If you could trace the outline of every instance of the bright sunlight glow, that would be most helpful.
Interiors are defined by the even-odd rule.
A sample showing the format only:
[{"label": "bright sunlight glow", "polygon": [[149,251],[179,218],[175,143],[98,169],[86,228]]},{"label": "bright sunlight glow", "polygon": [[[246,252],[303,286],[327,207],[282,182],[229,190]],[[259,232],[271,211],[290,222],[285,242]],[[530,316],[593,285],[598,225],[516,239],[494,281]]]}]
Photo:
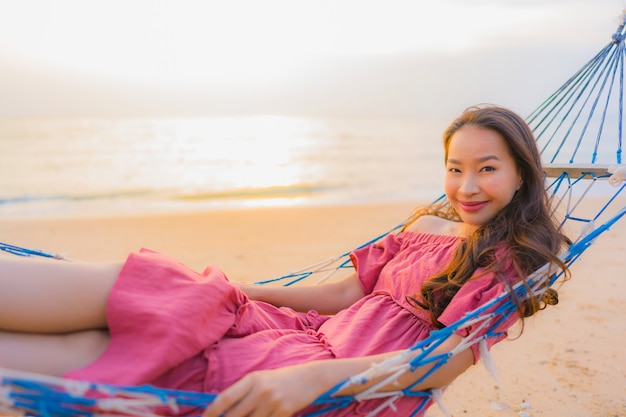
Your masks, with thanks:
[{"label": "bright sunlight glow", "polygon": [[[13,55],[43,63],[55,68],[140,83],[180,86],[235,85],[244,88],[259,84],[283,82],[295,73],[292,69],[313,66],[321,60],[339,56],[414,53],[433,51],[451,51],[476,46],[493,38],[493,33],[504,32],[510,36],[528,24],[538,25],[553,12],[548,8],[537,14],[537,8],[518,8],[506,21],[493,19],[494,8],[504,7],[495,2],[486,6],[453,1],[422,2],[407,0],[389,0],[382,2],[359,0],[294,1],[290,0],[256,1],[181,1],[116,0],[104,2],[86,2],[79,0],[39,1],[26,0],[13,2],[10,16],[0,17],[0,50],[9,50]],[[451,15],[464,17],[448,21],[432,18]]]}]

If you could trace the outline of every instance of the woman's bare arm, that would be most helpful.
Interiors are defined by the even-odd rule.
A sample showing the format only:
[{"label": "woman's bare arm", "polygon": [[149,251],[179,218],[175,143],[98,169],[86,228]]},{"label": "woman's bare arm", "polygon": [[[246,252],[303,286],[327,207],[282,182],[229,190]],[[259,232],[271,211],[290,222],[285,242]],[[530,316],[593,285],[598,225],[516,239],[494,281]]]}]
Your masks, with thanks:
[{"label": "woman's bare arm", "polygon": [[252,299],[269,303],[279,307],[289,307],[297,311],[315,310],[322,314],[334,314],[341,310],[350,306],[364,296],[364,291],[355,273],[337,282],[313,286],[284,286],[280,287],[264,285],[241,285],[241,289]]},{"label": "woman's bare arm", "polygon": [[[318,397],[349,377],[369,369],[372,365],[390,357],[398,352],[355,358],[323,360],[271,370],[251,373],[221,393],[204,413],[202,417],[217,417],[226,412],[229,417],[235,417],[252,415],[260,417],[271,416],[289,416],[309,405]],[[447,363],[434,372],[413,388],[415,390],[423,390],[443,387],[449,384],[473,363],[473,354],[469,348],[448,359]],[[430,363],[412,372],[407,372],[398,379],[398,383],[382,388],[383,391],[394,391],[409,386],[428,372],[434,366]],[[461,337],[454,334],[436,350],[434,354],[449,352],[460,343]],[[360,386],[352,387],[347,391],[339,394],[352,395],[365,389],[376,381]]]}]

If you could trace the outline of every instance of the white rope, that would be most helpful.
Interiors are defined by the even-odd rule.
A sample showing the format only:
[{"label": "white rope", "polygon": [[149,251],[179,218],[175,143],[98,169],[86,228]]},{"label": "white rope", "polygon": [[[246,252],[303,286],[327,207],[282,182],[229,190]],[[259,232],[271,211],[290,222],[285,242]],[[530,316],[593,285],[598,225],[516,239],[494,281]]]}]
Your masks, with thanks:
[{"label": "white rope", "polygon": [[608,182],[613,186],[617,186],[626,180],[626,165],[613,165],[608,168],[608,173],[612,174],[609,178]]},{"label": "white rope", "polygon": [[483,364],[498,386],[498,387],[502,386],[497,372],[497,368],[494,361],[492,356],[487,347],[487,342],[485,338],[479,342],[479,348],[481,360]]},{"label": "white rope", "polygon": [[392,410],[397,412],[397,408],[395,405],[395,401],[401,396],[393,396],[366,415],[366,417],[374,417],[381,411],[387,408],[391,408]]},{"label": "white rope", "polygon": [[438,406],[438,407],[443,414],[447,417],[452,417],[451,415],[445,406],[443,402],[443,390],[441,389],[433,389],[432,391],[431,389],[432,395],[432,397]]}]

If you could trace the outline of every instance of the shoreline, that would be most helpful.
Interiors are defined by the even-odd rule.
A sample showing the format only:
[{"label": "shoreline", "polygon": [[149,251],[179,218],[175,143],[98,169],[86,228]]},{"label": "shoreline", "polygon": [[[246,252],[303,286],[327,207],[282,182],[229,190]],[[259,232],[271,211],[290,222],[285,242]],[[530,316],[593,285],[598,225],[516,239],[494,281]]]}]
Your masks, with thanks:
[{"label": "shoreline", "polygon": [[[626,243],[626,219],[622,219],[595,242],[573,266],[571,280],[558,287],[561,302],[528,319],[521,337],[516,340],[506,340],[494,347],[492,352],[501,383],[499,388],[480,363],[463,374],[449,387],[442,400],[452,416],[521,417],[589,417],[626,415],[626,360],[623,354],[623,336],[626,330],[626,283],[624,279]],[[247,208],[180,213],[110,215],[98,217],[56,217],[17,219],[0,219],[0,241],[25,247],[60,253],[72,259],[91,261],[123,260],[129,252],[145,247],[174,256],[191,267],[200,270],[209,264],[219,265],[233,281],[247,282],[274,277],[348,251],[389,230],[404,220],[419,202],[338,206]],[[443,417],[436,405],[426,412],[427,417]]]},{"label": "shoreline", "polygon": [[93,201],[88,200],[58,201],[53,200],[41,202],[27,203],[0,203],[0,221],[47,220],[80,219],[84,218],[97,219],[103,218],[160,216],[230,212],[245,210],[291,209],[295,210],[313,208],[404,205],[429,204],[442,194],[434,194],[434,199],[415,197],[384,198],[380,196],[373,198],[367,197],[359,199],[344,197],[312,195],[303,194],[268,198],[251,196],[238,198],[212,199],[199,200],[180,198],[134,199],[108,199]]}]

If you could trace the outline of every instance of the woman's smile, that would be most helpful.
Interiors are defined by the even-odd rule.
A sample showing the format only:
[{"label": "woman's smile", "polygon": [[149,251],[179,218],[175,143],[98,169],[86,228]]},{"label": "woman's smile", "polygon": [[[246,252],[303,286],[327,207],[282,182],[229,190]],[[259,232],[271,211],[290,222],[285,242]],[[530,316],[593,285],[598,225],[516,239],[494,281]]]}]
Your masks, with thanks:
[{"label": "woman's smile", "polygon": [[459,207],[463,210],[467,212],[476,212],[480,210],[484,207],[490,202],[487,201],[458,201]]}]

